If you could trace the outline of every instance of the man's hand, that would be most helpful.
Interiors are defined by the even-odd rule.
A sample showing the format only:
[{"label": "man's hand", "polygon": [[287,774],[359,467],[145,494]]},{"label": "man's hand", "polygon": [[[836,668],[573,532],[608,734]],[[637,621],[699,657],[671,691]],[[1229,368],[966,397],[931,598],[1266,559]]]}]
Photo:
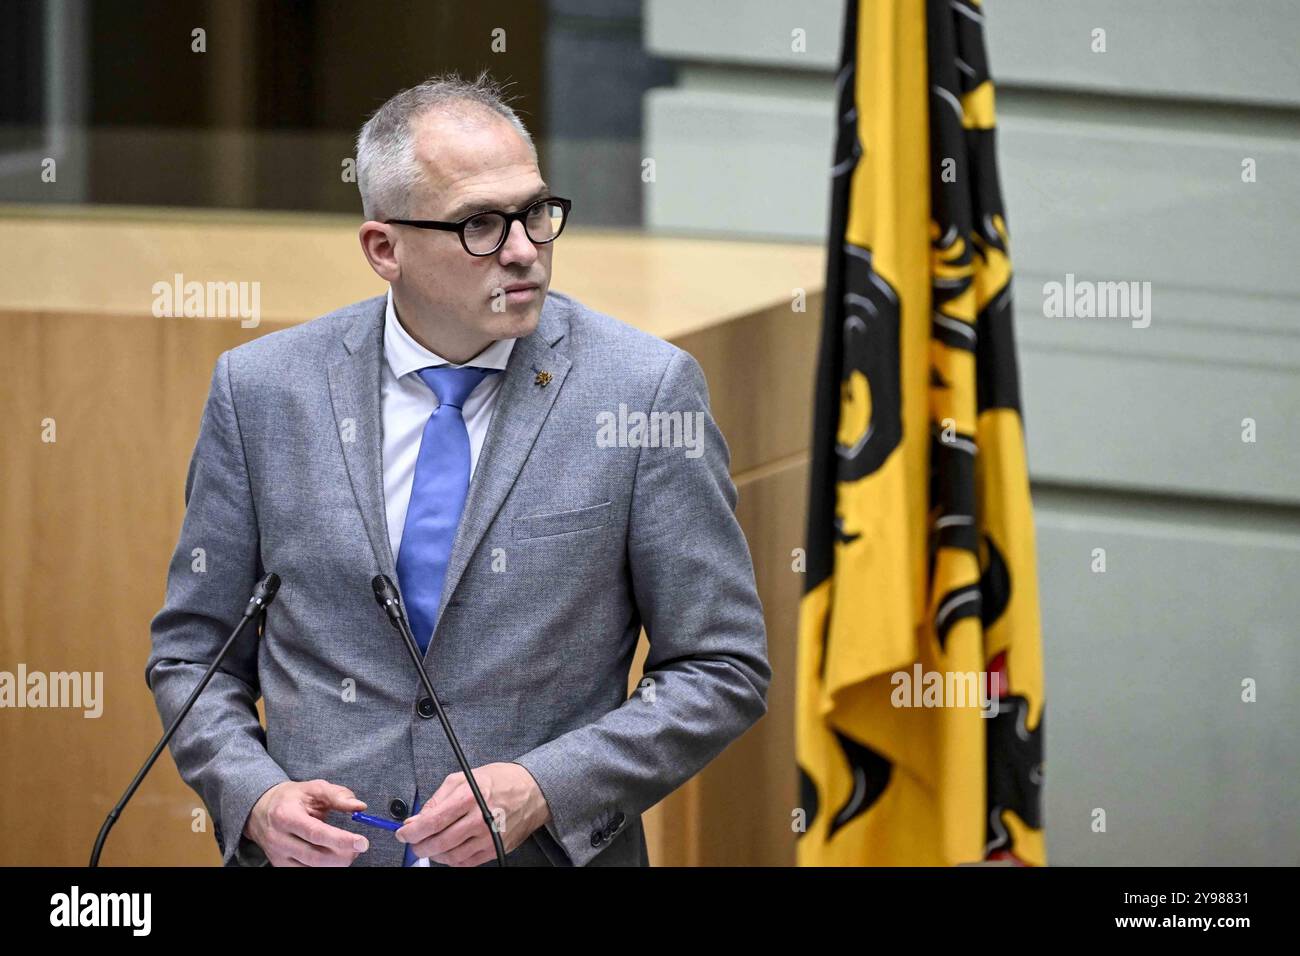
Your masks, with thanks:
[{"label": "man's hand", "polygon": [[[496,858],[492,837],[462,771],[449,775],[416,815],[406,819],[395,835],[400,842],[411,844],[415,856],[451,866],[477,866]],[[474,778],[492,815],[507,854],[522,844],[532,832],[550,820],[550,810],[539,787],[527,769],[517,763],[491,763],[473,770]]]},{"label": "man's hand", "polygon": [[251,810],[243,834],[260,846],[273,866],[350,866],[359,853],[367,851],[369,844],[365,837],[323,822],[331,810],[349,812],[366,809],[366,804],[358,799],[348,788],[319,779],[305,782],[286,781],[272,787],[262,795]]}]

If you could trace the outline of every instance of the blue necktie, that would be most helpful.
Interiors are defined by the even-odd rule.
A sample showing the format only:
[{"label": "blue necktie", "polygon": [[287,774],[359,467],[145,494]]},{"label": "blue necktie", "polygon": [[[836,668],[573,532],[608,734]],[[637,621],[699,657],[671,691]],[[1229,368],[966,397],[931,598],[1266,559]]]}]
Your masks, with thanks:
[{"label": "blue necktie", "polygon": [[[411,629],[422,653],[426,652],[436,625],[447,566],[467,496],[471,464],[469,436],[462,414],[463,401],[486,376],[501,370],[443,365],[422,369],[417,373],[437,396],[440,404],[430,416],[424,428],[396,567],[401,591]],[[407,844],[403,866],[410,866],[418,861]],[[410,813],[418,813],[420,807],[418,789]]]}]

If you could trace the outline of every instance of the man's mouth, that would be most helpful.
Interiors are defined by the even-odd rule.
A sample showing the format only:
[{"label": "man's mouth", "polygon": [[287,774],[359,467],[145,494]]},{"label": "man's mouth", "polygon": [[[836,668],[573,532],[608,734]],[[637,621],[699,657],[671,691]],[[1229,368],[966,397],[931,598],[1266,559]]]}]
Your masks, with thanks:
[{"label": "man's mouth", "polygon": [[540,287],[535,283],[514,283],[503,287],[508,302],[515,303],[529,302],[537,293]]}]

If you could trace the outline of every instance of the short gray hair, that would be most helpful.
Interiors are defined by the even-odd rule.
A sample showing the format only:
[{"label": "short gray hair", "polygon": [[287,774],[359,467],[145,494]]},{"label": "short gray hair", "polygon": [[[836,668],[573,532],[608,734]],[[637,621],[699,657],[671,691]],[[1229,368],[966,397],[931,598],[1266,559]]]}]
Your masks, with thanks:
[{"label": "short gray hair", "polygon": [[422,181],[424,172],[415,159],[412,123],[432,109],[447,107],[466,119],[478,112],[503,117],[521,135],[536,160],[537,152],[530,133],[506,99],[504,87],[483,70],[474,80],[465,80],[454,72],[432,76],[415,86],[397,93],[375,111],[361,128],[356,141],[357,181],[362,200],[364,214],[368,220],[409,217],[409,202]]}]

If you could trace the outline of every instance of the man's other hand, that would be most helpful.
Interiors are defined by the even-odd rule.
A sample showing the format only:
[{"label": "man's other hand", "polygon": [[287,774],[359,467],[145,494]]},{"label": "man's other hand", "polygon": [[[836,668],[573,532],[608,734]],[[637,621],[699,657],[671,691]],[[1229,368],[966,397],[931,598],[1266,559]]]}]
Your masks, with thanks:
[{"label": "man's other hand", "polygon": [[243,834],[260,846],[273,866],[349,866],[359,854],[370,848],[366,837],[323,823],[331,809],[349,813],[367,808],[348,788],[318,779],[304,782],[286,781],[268,789],[254,805]]},{"label": "man's other hand", "polygon": [[[415,856],[451,866],[477,866],[496,858],[491,836],[463,772],[458,771],[449,775],[416,815],[406,819],[395,835],[400,842],[411,844]],[[507,853],[521,845],[532,832],[550,820],[550,810],[539,787],[528,770],[518,763],[491,763],[473,770],[474,777],[492,816]]]}]

